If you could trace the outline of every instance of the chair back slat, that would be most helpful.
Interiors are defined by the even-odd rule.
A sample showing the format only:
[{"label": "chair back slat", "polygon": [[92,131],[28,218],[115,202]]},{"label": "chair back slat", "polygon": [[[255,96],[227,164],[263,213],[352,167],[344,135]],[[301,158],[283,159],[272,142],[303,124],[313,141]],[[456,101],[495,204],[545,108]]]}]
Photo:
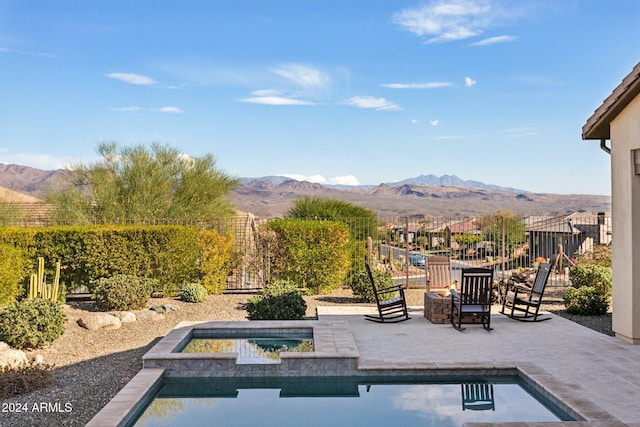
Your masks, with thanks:
[{"label": "chair back slat", "polygon": [[470,268],[462,270],[461,289],[461,298],[463,304],[490,304],[491,300],[490,294],[493,278],[493,270],[485,268]]},{"label": "chair back slat", "polygon": [[452,282],[451,277],[451,271],[450,258],[445,256],[431,256],[426,259],[427,272],[428,276],[428,287],[427,291],[430,292],[436,290],[445,290],[449,288]]},{"label": "chair back slat", "polygon": [[532,288],[531,293],[541,296],[544,292],[550,273],[551,269],[551,265],[548,263],[540,263]]}]

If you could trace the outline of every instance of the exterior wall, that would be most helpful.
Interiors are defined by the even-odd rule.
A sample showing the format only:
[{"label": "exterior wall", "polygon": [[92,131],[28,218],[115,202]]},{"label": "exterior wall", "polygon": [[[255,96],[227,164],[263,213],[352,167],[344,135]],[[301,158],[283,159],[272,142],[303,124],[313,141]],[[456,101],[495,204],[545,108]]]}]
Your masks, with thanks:
[{"label": "exterior wall", "polygon": [[611,124],[612,215],[613,283],[612,299],[613,313],[613,330],[618,338],[636,344],[640,344],[640,175],[634,175],[633,155],[631,150],[640,148],[640,96],[634,99],[616,118]]}]

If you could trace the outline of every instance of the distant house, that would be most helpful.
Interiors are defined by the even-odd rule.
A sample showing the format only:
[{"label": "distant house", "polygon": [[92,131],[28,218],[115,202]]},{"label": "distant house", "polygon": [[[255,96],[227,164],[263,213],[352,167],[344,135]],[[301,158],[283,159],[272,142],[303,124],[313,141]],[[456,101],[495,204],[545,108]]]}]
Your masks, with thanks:
[{"label": "distant house", "polygon": [[526,232],[528,236],[529,256],[532,261],[540,257],[551,260],[558,254],[561,246],[563,253],[572,258],[579,254],[592,251],[595,245],[607,245],[611,243],[611,218],[602,213],[596,215],[572,213],[574,214],[555,217],[531,217],[526,220]]},{"label": "distant house", "polygon": [[446,242],[447,246],[452,248],[453,250],[470,249],[460,244],[456,239],[457,236],[461,236],[467,234],[477,235],[481,235],[483,233],[479,228],[475,218],[471,219],[457,222],[447,225],[445,229],[446,235]]}]

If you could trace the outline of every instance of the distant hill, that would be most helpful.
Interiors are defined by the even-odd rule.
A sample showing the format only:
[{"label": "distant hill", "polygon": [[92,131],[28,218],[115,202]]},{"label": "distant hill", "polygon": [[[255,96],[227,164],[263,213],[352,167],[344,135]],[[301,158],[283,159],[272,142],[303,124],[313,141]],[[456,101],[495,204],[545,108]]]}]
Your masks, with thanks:
[{"label": "distant hill", "polygon": [[[296,199],[307,196],[339,199],[377,211],[382,215],[431,217],[438,216],[473,216],[498,210],[508,210],[522,216],[539,215],[561,215],[576,212],[582,213],[611,212],[611,201],[609,196],[588,195],[563,195],[543,193],[534,193],[486,184],[476,181],[466,181],[451,175],[439,177],[432,175],[422,175],[418,177],[391,183],[385,183],[375,186],[331,186],[289,179],[281,176],[273,176],[254,178],[242,178],[240,186],[229,195],[237,210],[268,218],[283,216]],[[38,197],[45,189],[63,179],[64,170],[46,171],[24,166],[0,164],[0,186]]]}]

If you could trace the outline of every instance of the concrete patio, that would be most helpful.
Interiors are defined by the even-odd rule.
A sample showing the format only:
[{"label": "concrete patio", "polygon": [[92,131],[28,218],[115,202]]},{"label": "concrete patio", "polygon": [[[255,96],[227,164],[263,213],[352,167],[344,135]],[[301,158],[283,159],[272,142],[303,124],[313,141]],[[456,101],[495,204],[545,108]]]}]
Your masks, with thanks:
[{"label": "concrete patio", "polygon": [[[492,317],[493,331],[488,332],[479,325],[470,325],[461,333],[448,324],[433,324],[423,317],[423,307],[411,307],[411,319],[402,323],[380,324],[366,321],[362,315],[372,313],[373,308],[350,306],[332,306],[318,308],[319,320],[347,322],[360,353],[358,369],[407,368],[425,369],[436,368],[501,368],[516,367],[574,408],[579,410],[590,422],[584,423],[566,423],[566,425],[618,426],[625,425],[640,427],[640,346],[628,344],[618,339],[598,333],[561,317],[549,314],[552,320],[535,323],[518,322],[498,313],[495,305]],[[546,424],[515,423],[519,426],[550,425]]]}]

